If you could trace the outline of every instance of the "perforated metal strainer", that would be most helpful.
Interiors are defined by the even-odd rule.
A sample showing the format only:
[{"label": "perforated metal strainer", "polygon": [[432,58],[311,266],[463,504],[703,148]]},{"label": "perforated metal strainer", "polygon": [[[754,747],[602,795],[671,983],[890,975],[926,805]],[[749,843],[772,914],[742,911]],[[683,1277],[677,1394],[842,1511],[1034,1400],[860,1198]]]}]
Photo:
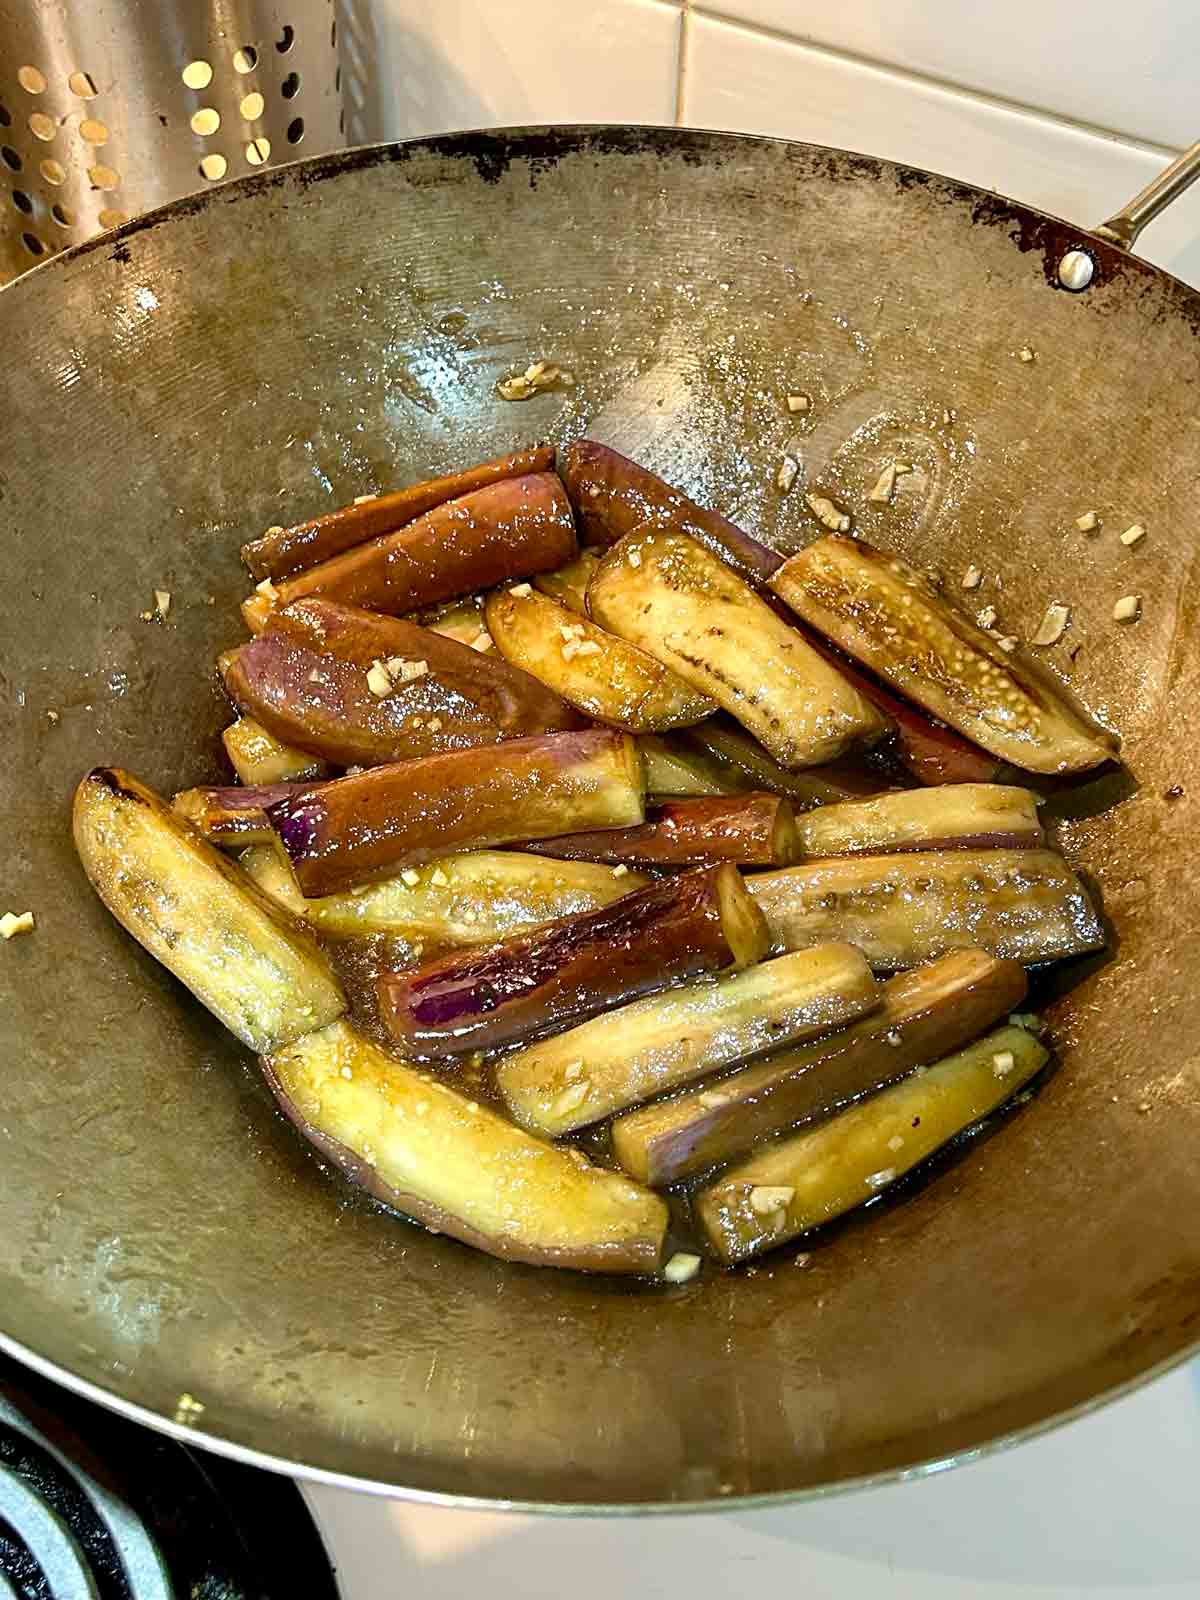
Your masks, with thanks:
[{"label": "perforated metal strainer", "polygon": [[0,0],[0,283],[50,254],[161,203],[272,162],[338,148],[344,139],[334,0]]}]

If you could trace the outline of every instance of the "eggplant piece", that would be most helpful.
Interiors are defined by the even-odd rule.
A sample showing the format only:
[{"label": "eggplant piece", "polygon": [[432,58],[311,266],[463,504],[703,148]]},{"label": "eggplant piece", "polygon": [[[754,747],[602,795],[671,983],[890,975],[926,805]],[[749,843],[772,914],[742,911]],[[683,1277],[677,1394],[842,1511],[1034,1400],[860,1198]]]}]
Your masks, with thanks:
[{"label": "eggplant piece", "polygon": [[560,1026],[681,980],[758,961],[767,949],[767,927],[733,866],[720,866],[653,883],[608,906],[559,921],[537,931],[509,939],[482,950],[459,953],[409,971],[382,974],[378,981],[380,1016],[392,1036],[408,1053],[435,1057],[497,1046]]},{"label": "eggplant piece", "polygon": [[412,619],[431,631],[480,651],[485,649],[484,642],[490,639],[483,616],[483,596],[477,594],[418,615]]},{"label": "eggplant piece", "polygon": [[775,762],[762,746],[722,713],[680,736],[687,744],[709,754],[714,760],[724,763],[731,775],[740,773],[745,787],[786,796],[803,808],[876,795],[881,791],[879,774],[849,763],[835,763],[791,773]]},{"label": "eggplant piece", "polygon": [[627,1113],[612,1122],[612,1149],[624,1170],[652,1187],[663,1187],[739,1156],[758,1141],[807,1120],[829,1115],[841,1106],[890,1083],[962,1046],[1022,1005],[1028,987],[1023,967],[973,949],[954,952],[932,963],[888,980],[881,988],[881,1008],[837,1034],[806,1045],[784,1049],[701,1088]]},{"label": "eggplant piece", "polygon": [[463,472],[424,481],[392,493],[373,496],[293,526],[275,528],[241,547],[241,558],[255,580],[280,581],[322,563],[372,539],[397,530],[443,504],[505,479],[553,471],[555,451],[548,444],[485,462]]},{"label": "eggplant piece", "polygon": [[1119,749],[1116,737],[1092,723],[1051,675],[1015,652],[1011,653],[945,600],[921,572],[853,537],[834,535],[821,538],[785,563],[771,581],[771,588],[796,614],[913,701],[998,758],[1022,769],[1048,774],[1085,771],[1112,759]]},{"label": "eggplant piece", "polygon": [[898,851],[1038,847],[1045,838],[1038,816],[1038,797],[1026,789],[1014,786],[962,783],[882,794],[873,798],[819,807],[798,819],[797,826],[803,854],[814,857]]},{"label": "eggplant piece", "polygon": [[509,664],[536,678],[588,717],[633,733],[652,733],[693,725],[716,711],[716,703],[635,645],[575,615],[564,606],[528,588],[522,595],[511,589],[493,592],[484,606],[485,623],[499,651]]},{"label": "eggplant piece", "polygon": [[950,1140],[1000,1107],[1045,1065],[1049,1053],[1030,1032],[1009,1025],[813,1128],[771,1144],[698,1193],[693,1212],[722,1261],[731,1265],[775,1247],[874,1198]]},{"label": "eggplant piece", "polygon": [[920,783],[933,786],[954,783],[988,783],[1002,781],[1012,772],[1011,768],[885,686],[878,678],[859,667],[844,651],[837,649],[819,633],[801,623],[800,628],[811,645],[851,682],[892,724],[891,751],[908,773]]},{"label": "eggplant piece", "polygon": [[538,842],[538,853],[564,860],[665,867],[727,863],[748,866],[783,866],[799,860],[799,832],[793,809],[787,800],[772,794],[749,794],[744,796],[671,801],[648,808],[646,823],[631,828],[598,830]]},{"label": "eggplant piece", "polygon": [[692,539],[680,534],[638,532],[630,535],[605,555],[588,589],[589,611],[602,625],[648,651],[727,710],[787,769],[811,766],[834,760],[852,745],[876,741],[886,729],[878,713],[737,575]]},{"label": "eggplant piece", "polygon": [[443,855],[606,826],[621,827],[644,821],[644,778],[638,749],[628,735],[596,729],[511,740],[495,747],[457,752],[376,768],[320,786],[295,801],[288,799],[270,808],[268,816],[292,862],[300,887],[307,897],[326,895],[395,875],[400,870]]},{"label": "eggplant piece", "polygon": [[241,717],[222,732],[222,739],[228,758],[242,784],[251,787],[269,786],[287,782],[325,779],[331,774],[327,764],[307,751],[290,746],[277,739],[251,717]]},{"label": "eggplant piece", "polygon": [[1012,850],[997,849],[867,855],[829,858],[747,878],[747,886],[765,914],[776,948],[796,949],[841,939],[858,946],[876,971],[894,971],[916,966],[957,949],[978,946],[999,957],[1030,965],[1101,949],[1106,945],[1103,928],[1082,881],[1061,856],[1046,849]]},{"label": "eggplant piece", "polygon": [[770,1049],[841,1027],[879,1005],[879,990],[862,956],[848,945],[831,945],[765,962],[714,982],[697,983],[644,999],[508,1056],[496,1070],[496,1085],[509,1111],[522,1126],[553,1137],[601,1120],[613,1112]]},{"label": "eggplant piece", "polygon": [[276,835],[266,816],[266,807],[292,795],[307,793],[317,785],[280,783],[254,787],[220,786],[199,787],[177,793],[172,799],[172,809],[191,824],[206,839],[213,843],[234,848],[251,845],[269,845],[276,850]]},{"label": "eggplant piece", "polygon": [[96,768],[82,780],[75,794],[73,821],[75,846],[88,879],[112,915],[242,1041],[257,1051],[270,1051],[334,1020],[346,1010],[346,1002],[329,962],[312,937],[267,898],[237,866],[204,840],[157,795],[121,769]]},{"label": "eggplant piece", "polygon": [[752,584],[763,585],[782,564],[782,558],[718,512],[703,509],[654,474],[606,446],[587,439],[577,441],[559,453],[559,471],[576,514],[583,542],[603,546],[613,545],[634,530],[672,532],[690,537]]},{"label": "eggplant piece", "polygon": [[637,741],[644,763],[647,793],[660,797],[691,798],[729,796],[745,793],[753,787],[739,771],[705,750],[695,747],[687,733],[668,736],[642,735]]},{"label": "eggplant piece", "polygon": [[232,699],[277,737],[339,765],[370,766],[492,745],[509,739],[582,727],[581,715],[542,683],[507,663],[415,624],[313,597],[276,612],[263,634],[222,657],[224,683]]},{"label": "eggplant piece", "polygon": [[577,1150],[560,1149],[529,1135],[446,1084],[385,1054],[345,1022],[335,1022],[264,1058],[263,1072],[285,1113],[321,1155],[372,1196],[425,1225],[505,1260],[607,1273],[652,1273],[661,1259],[668,1218],[663,1200],[620,1175],[594,1166]]},{"label": "eggplant piece", "polygon": [[472,945],[491,942],[610,904],[651,881],[633,871],[618,878],[606,867],[583,862],[560,862],[517,852],[482,851],[452,856],[359,890],[313,899],[303,898],[291,867],[272,835],[272,845],[248,849],[239,862],[265,894],[322,933],[339,938],[384,933],[401,936],[410,943],[428,940],[441,944]]},{"label": "eggplant piece", "polygon": [[242,605],[243,618],[252,632],[260,632],[272,612],[316,593],[341,603],[400,616],[482,589],[560,566],[577,553],[570,507],[558,478],[549,472],[506,479],[440,506],[406,526],[301,573],[277,586],[269,582]]},{"label": "eggplant piece", "polygon": [[599,563],[600,554],[590,549],[582,549],[573,560],[552,571],[539,574],[532,580],[533,587],[577,615],[583,617],[587,615],[586,590]]}]

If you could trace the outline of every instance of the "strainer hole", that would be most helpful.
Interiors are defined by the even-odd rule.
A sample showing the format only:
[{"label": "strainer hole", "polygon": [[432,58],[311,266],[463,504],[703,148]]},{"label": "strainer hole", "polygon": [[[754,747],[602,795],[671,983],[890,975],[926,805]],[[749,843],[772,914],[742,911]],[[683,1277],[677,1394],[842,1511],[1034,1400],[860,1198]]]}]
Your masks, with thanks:
[{"label": "strainer hole", "polygon": [[336,18],[331,22],[330,41],[331,48],[336,48],[337,38],[337,23]]},{"label": "strainer hole", "polygon": [[54,138],[58,131],[58,125],[52,117],[42,112],[33,112],[28,120],[30,130],[37,139],[48,142]]},{"label": "strainer hole", "polygon": [[96,97],[98,90],[94,81],[89,73],[77,70],[71,73],[68,78],[68,86],[73,94],[78,98],[89,99]]},{"label": "strainer hole", "polygon": [[252,122],[262,117],[265,107],[265,101],[263,95],[257,90],[244,97],[240,104],[239,111],[243,120]]},{"label": "strainer hole", "polygon": [[46,247],[39,237],[30,232],[24,232],[21,237],[24,246],[33,256],[41,256],[44,252]]},{"label": "strainer hole", "polygon": [[128,220],[128,215],[121,210],[112,208],[102,208],[98,214],[98,219],[102,228],[109,229],[119,227]]},{"label": "strainer hole", "polygon": [[14,206],[20,211],[26,214],[31,214],[33,207],[33,203],[29,195],[21,190],[12,190],[12,199]]},{"label": "strainer hole", "polygon": [[93,146],[101,146],[108,142],[110,135],[110,130],[104,122],[96,119],[85,119],[80,123],[79,132],[82,139],[87,143]]},{"label": "strainer hole", "polygon": [[301,85],[301,78],[298,72],[293,71],[286,76],[281,85],[281,93],[284,99],[292,99],[299,92]]},{"label": "strainer hole", "polygon": [[211,82],[213,77],[213,68],[207,60],[196,59],[186,65],[181,74],[183,83],[188,87],[195,90],[205,89]]},{"label": "strainer hole", "polygon": [[215,108],[209,107],[203,107],[194,112],[190,120],[191,129],[197,135],[203,137],[210,136],[219,130],[221,120],[219,112]]},{"label": "strainer hole", "polygon": [[264,136],[260,136],[247,144],[245,148],[246,159],[249,164],[255,166],[265,163],[270,158],[271,147],[269,139]]},{"label": "strainer hole", "polygon": [[29,65],[25,65],[18,69],[17,76],[20,86],[29,93],[35,95],[43,93],[47,86],[47,81],[43,73],[36,67]]},{"label": "strainer hole", "polygon": [[335,93],[340,93],[341,87],[341,67],[339,63],[335,70]]},{"label": "strainer hole", "polygon": [[114,169],[102,164],[97,164],[88,168],[88,176],[93,188],[102,191],[106,191],[118,188],[120,181],[119,173]]},{"label": "strainer hole", "polygon": [[68,208],[59,203],[55,203],[51,209],[51,214],[55,222],[64,228],[74,226],[76,219],[75,213]]},{"label": "strainer hole", "polygon": [[305,129],[303,117],[296,117],[289,123],[286,136],[289,143],[295,145],[303,140]]},{"label": "strainer hole", "polygon": [[217,181],[224,177],[227,171],[227,161],[225,156],[219,153],[213,153],[203,157],[199,164],[199,169],[202,176],[210,181]]},{"label": "strainer hole", "polygon": [[9,145],[0,146],[0,157],[10,170],[17,172],[21,171],[23,163],[19,154]]},{"label": "strainer hole", "polygon": [[275,43],[275,48],[281,54],[287,53],[292,48],[295,38],[293,26],[285,24],[282,29],[280,38]]},{"label": "strainer hole", "polygon": [[12,120],[11,114],[5,105],[0,104],[0,127],[7,127],[11,126]]},{"label": "strainer hole", "polygon": [[258,59],[256,47],[247,44],[236,51],[233,58],[234,69],[240,74],[247,74],[254,70]]},{"label": "strainer hole", "polygon": [[45,181],[55,185],[61,185],[66,179],[67,174],[64,166],[56,160],[47,158],[41,161],[39,165],[40,172]]}]

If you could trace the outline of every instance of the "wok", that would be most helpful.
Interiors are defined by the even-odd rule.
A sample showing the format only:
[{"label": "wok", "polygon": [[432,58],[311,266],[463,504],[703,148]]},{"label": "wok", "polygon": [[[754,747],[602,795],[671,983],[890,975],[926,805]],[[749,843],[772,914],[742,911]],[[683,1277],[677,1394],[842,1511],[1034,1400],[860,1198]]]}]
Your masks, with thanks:
[{"label": "wok", "polygon": [[[0,447],[6,908],[36,911],[37,933],[0,949],[4,1082],[0,1128],[0,1318],[7,1350],[130,1415],[264,1465],[422,1497],[574,1507],[671,1506],[809,1492],[964,1458],[1112,1395],[1186,1355],[1200,1339],[1198,708],[1200,295],[1094,235],[943,178],[824,148],[687,131],[539,130],[433,139],[289,166],[170,206],[32,272],[0,295],[8,406]],[[68,796],[86,767],[115,759],[168,791],[215,773],[224,709],[210,664],[238,635],[241,540],[363,492],[510,450],[534,436],[574,437],[602,410],[642,429],[642,459],[788,552],[815,535],[798,493],[779,497],[774,474],[799,425],[806,470],[861,511],[858,526],[926,565],[1001,574],[1004,625],[1028,638],[1049,601],[1072,605],[1073,683],[1124,738],[1129,781],[1098,781],[1057,801],[1065,847],[1096,876],[1116,958],[1058,976],[1048,1002],[1061,1065],[1034,1102],[944,1163],[915,1194],[830,1231],[798,1266],[792,1252],[673,1291],[503,1264],[376,1211],[328,1172],[282,1120],[246,1054],[112,922],[85,882],[69,844]],[[896,456],[923,466],[928,492],[910,510],[867,508],[864,488]],[[570,368],[573,389],[505,405],[494,381],[540,357]],[[1084,293],[1059,287],[1059,258],[1082,244],[1096,267]],[[156,587],[174,595],[166,625],[140,620]],[[1115,627],[1113,601],[1140,593],[1142,621]],[[800,390],[814,402],[799,424],[780,399]],[[1134,551],[1115,536],[1136,519],[1150,531]],[[1072,519],[1094,507],[1105,526],[1087,539]]]}]

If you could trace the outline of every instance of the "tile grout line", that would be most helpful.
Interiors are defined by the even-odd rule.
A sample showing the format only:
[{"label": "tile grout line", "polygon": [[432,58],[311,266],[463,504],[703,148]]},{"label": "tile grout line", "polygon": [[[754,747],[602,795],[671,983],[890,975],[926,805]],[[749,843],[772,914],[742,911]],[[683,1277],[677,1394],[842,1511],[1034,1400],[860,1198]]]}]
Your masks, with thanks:
[{"label": "tile grout line", "polygon": [[674,116],[675,127],[684,127],[686,85],[687,85],[692,0],[683,0],[680,13],[677,52],[676,87]]},{"label": "tile grout line", "polygon": [[1120,130],[1078,119],[1015,99],[982,91],[949,79],[903,67],[872,56],[803,38],[765,24],[754,23],[722,12],[717,5],[708,5],[699,0],[685,0],[689,15],[821,56],[827,59],[858,67],[866,67],[903,82],[952,94],[978,105],[1033,117],[1062,129],[1116,143],[1140,153],[1168,161],[1178,155],[1182,148],[1150,141]]}]

